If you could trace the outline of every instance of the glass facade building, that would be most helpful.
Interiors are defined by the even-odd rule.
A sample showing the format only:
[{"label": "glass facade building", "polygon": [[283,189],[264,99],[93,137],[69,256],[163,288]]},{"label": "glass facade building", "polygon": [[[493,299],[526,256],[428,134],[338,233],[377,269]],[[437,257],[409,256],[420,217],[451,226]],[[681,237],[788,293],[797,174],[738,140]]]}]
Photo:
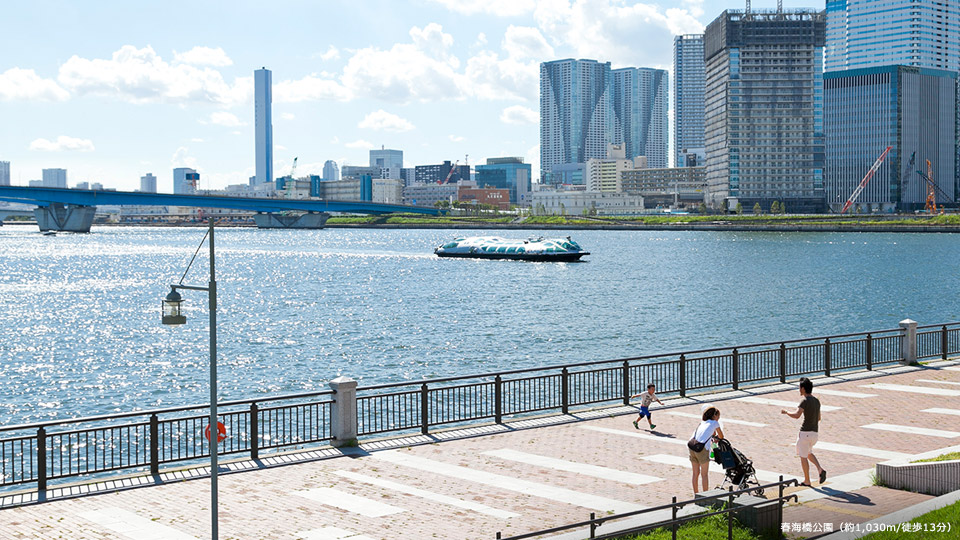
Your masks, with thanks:
[{"label": "glass facade building", "polygon": [[273,168],[272,109],[272,74],[270,70],[264,68],[254,71],[255,79],[255,151],[256,183],[260,184],[273,181]]},{"label": "glass facade building", "polygon": [[541,182],[550,183],[549,174],[553,166],[568,163],[584,163],[587,159],[604,157],[607,145],[613,138],[613,127],[611,101],[611,68],[609,62],[603,63],[593,60],[566,59],[541,63],[540,78]]},{"label": "glass facade building", "polygon": [[830,71],[884,65],[901,65],[960,71],[960,2],[953,0],[827,0],[826,70]]},{"label": "glass facade building", "polygon": [[11,185],[10,166],[10,161],[0,161],[0,185],[7,186]]},{"label": "glass facade building", "polygon": [[675,157],[674,163],[677,168],[687,166],[687,155],[696,155],[701,162],[704,157],[704,97],[705,87],[704,36],[700,34],[675,36],[674,41],[674,144]]},{"label": "glass facade building", "polygon": [[957,72],[905,66],[884,66],[825,73],[827,148],[827,167],[826,196],[832,210],[839,210],[885,147],[893,147],[883,164],[857,199],[856,205],[864,211],[910,211],[924,208],[928,184],[916,171],[926,171],[926,159],[931,161],[937,204],[950,203],[957,199],[955,152]]},{"label": "glass facade building", "polygon": [[332,160],[327,160],[324,164],[322,177],[323,181],[340,181],[340,173],[339,168],[336,162]]},{"label": "glass facade building", "polygon": [[706,203],[714,207],[731,206],[738,202],[749,208],[758,202],[766,210],[775,200],[784,203],[788,212],[815,212],[824,209],[823,57],[825,34],[825,16],[823,12],[799,10],[776,12],[727,10],[707,26],[704,41],[706,72],[704,110],[707,184]]},{"label": "glass facade building", "polygon": [[521,204],[530,202],[520,198],[530,190],[530,183],[532,168],[530,164],[523,163],[523,159],[518,157],[506,157],[502,158],[488,158],[486,165],[475,165],[475,179],[478,187],[489,187],[509,190],[510,204]]},{"label": "glass facade building", "polygon": [[669,76],[666,70],[643,68],[624,68],[612,71],[612,93],[611,97],[613,114],[613,144],[623,144],[626,157],[630,159],[637,156],[646,156],[650,167],[666,167],[668,163],[668,138]]}]

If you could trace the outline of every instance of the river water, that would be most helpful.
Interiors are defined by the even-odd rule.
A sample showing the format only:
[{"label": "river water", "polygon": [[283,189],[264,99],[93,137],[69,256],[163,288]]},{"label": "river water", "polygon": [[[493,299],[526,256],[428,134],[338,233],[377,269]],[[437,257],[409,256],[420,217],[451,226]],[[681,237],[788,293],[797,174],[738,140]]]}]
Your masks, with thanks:
[{"label": "river water", "polygon": [[[239,399],[325,389],[327,380],[346,374],[366,385],[821,335],[892,328],[908,317],[927,325],[957,320],[959,235],[938,234],[603,231],[550,231],[547,236],[571,236],[592,253],[582,263],[541,263],[438,259],[432,248],[458,235],[531,236],[537,231],[480,231],[337,229],[296,231],[223,228],[216,230],[220,399]],[[0,425],[206,402],[208,397],[208,323],[206,292],[183,291],[188,324],[174,327],[160,325],[160,301],[182,274],[206,229],[95,227],[90,234],[42,236],[31,226],[3,226],[0,235]],[[205,287],[209,275],[205,245],[183,283]]]}]

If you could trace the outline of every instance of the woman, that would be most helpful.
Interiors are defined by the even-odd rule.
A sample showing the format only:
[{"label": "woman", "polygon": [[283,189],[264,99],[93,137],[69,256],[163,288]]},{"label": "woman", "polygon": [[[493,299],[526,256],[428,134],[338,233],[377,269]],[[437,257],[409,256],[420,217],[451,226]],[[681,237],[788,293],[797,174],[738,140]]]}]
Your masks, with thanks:
[{"label": "woman", "polygon": [[689,447],[688,450],[693,472],[692,483],[694,494],[698,493],[698,476],[702,478],[702,489],[706,492],[709,488],[708,472],[710,460],[709,455],[711,437],[719,439],[725,438],[719,423],[720,411],[714,407],[709,407],[703,412],[702,421],[694,432],[692,439],[704,444],[703,449],[698,452]]}]

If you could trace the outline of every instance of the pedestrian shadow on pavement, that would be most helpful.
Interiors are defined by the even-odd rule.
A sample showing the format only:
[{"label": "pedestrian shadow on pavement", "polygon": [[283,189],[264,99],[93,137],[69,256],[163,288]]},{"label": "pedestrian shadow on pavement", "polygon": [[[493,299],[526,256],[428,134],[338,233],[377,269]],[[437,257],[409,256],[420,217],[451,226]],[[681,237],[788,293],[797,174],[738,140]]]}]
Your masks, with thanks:
[{"label": "pedestrian shadow on pavement", "polygon": [[862,494],[854,492],[846,492],[828,487],[814,487],[815,490],[825,494],[830,498],[836,500],[849,504],[864,506],[875,506],[875,505],[870,498]]}]

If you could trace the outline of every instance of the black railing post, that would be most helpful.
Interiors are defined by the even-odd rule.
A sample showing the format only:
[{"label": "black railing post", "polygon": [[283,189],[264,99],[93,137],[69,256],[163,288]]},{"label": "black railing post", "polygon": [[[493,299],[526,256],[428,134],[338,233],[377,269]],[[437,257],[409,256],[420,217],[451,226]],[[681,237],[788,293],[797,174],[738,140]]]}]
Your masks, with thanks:
[{"label": "black railing post", "polygon": [[866,367],[868,371],[872,370],[872,360],[873,356],[872,345],[872,335],[868,333],[866,337]]},{"label": "black railing post", "polygon": [[562,414],[568,414],[569,410],[569,374],[568,369],[564,366],[561,373],[561,396]]},{"label": "black railing post", "polygon": [[255,460],[259,459],[259,410],[258,406],[255,402],[250,405],[250,451],[251,459]]},{"label": "black railing post", "polygon": [[[728,540],[733,540],[733,526],[732,522],[733,518],[733,501],[734,497],[731,491],[728,497],[727,515],[728,535]],[[733,489],[731,486],[731,490]]]},{"label": "black railing post", "polygon": [[672,540],[676,540],[677,538],[678,525],[677,524],[677,497],[673,495],[672,500],[672,505],[671,509],[672,513],[671,525],[672,533]]},{"label": "black railing post", "polygon": [[778,495],[778,502],[777,506],[778,510],[778,527],[782,527],[783,519],[783,489],[784,491],[783,476],[781,475],[779,476]]},{"label": "black railing post", "polygon": [[739,390],[739,354],[737,349],[733,349],[732,354],[732,378],[733,390]]},{"label": "black railing post", "polygon": [[46,432],[44,427],[39,427],[37,433],[37,472],[38,494],[43,495],[47,488],[47,467],[46,444]]},{"label": "black railing post", "polygon": [[942,328],[941,339],[941,355],[943,360],[946,360],[948,357],[948,333],[947,326],[943,324]]},{"label": "black railing post", "polygon": [[686,358],[684,354],[680,354],[679,373],[679,389],[681,397],[685,397],[686,391]]},{"label": "black railing post", "polygon": [[623,384],[622,383],[623,405],[629,405],[630,399],[630,389],[629,366],[629,362],[625,360],[623,363],[623,373],[622,378]]},{"label": "black railing post", "polygon": [[825,341],[824,352],[824,369],[826,377],[830,377],[831,369],[831,346],[830,339],[826,337]]},{"label": "black railing post", "polygon": [[780,383],[786,383],[786,347],[784,343],[781,343],[779,351],[779,365]]},{"label": "black railing post", "polygon": [[590,518],[590,534],[589,538],[594,540],[595,536],[596,526],[594,519],[595,521],[595,513],[591,511]]},{"label": "black railing post", "polygon": [[429,410],[428,387],[426,383],[423,383],[421,387],[421,430],[422,434],[428,434],[429,430]]},{"label": "black railing post", "polygon": [[502,424],[502,411],[503,409],[502,404],[503,400],[502,385],[502,379],[500,375],[496,375],[494,382],[495,416],[495,424]]},{"label": "black railing post", "polygon": [[149,427],[150,433],[150,473],[155,476],[159,475],[159,421],[157,416],[155,413],[151,415]]}]

